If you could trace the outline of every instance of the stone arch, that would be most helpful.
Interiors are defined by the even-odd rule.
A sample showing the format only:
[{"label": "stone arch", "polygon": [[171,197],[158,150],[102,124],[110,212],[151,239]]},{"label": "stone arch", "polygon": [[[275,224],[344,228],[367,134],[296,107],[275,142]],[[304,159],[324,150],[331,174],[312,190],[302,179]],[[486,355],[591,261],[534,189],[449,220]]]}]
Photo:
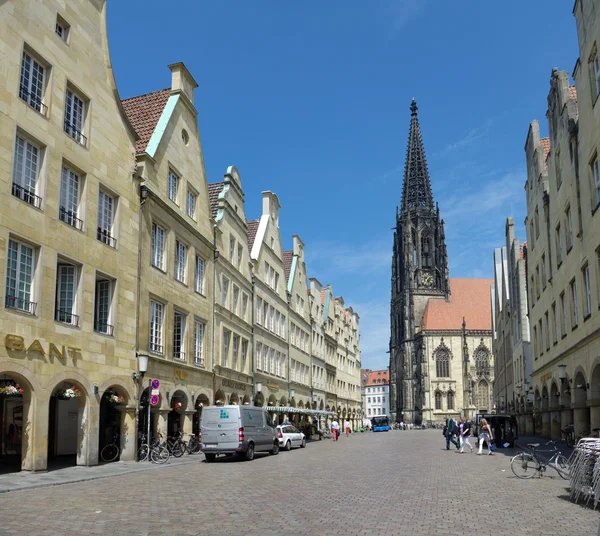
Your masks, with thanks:
[{"label": "stone arch", "polygon": [[436,354],[441,351],[443,351],[447,352],[450,361],[451,360],[453,359],[453,355],[452,351],[446,344],[443,337],[441,337],[440,342],[437,347],[436,347],[432,353],[432,360],[436,360]]},{"label": "stone arch", "polygon": [[255,394],[254,401],[254,405],[258,407],[263,407],[265,403],[265,400],[263,392],[259,392]]},{"label": "stone arch", "polygon": [[239,405],[239,396],[237,392],[235,390],[231,395],[229,399],[229,404],[234,405]]},{"label": "stone arch", "polygon": [[483,341],[483,339],[481,339],[480,343],[473,353],[473,358],[475,365],[476,370],[478,374],[482,374],[489,370],[490,366],[490,357],[491,353]]},{"label": "stone arch", "polygon": [[447,394],[447,409],[449,410],[453,410],[455,409],[454,404],[455,406],[455,395],[454,391],[450,390],[449,390]]},{"label": "stone arch", "polygon": [[217,390],[217,391],[214,396],[214,404],[217,405],[221,405],[225,404],[226,399],[226,395],[222,389]]},{"label": "stone arch", "polygon": [[574,407],[585,407],[587,398],[587,384],[584,372],[579,366],[578,370],[575,375],[573,382],[572,390],[574,393]]},{"label": "stone arch", "polygon": [[549,408],[549,395],[547,386],[544,383],[542,390],[542,399],[541,401],[542,411],[547,411]]},{"label": "stone arch", "polygon": [[270,406],[276,406],[277,404],[276,396],[273,394],[271,394],[268,399],[267,405]]},{"label": "stone arch", "polygon": [[[102,389],[101,391],[99,387],[99,401],[98,452],[102,453],[104,447],[118,440],[121,450],[122,455],[126,449],[129,442],[133,445],[135,433],[133,421],[128,420],[124,409],[128,404],[130,400],[130,396],[127,387],[122,381],[117,379],[114,383],[104,382]],[[109,461],[118,461],[120,457]]]},{"label": "stone arch", "polygon": [[92,390],[87,378],[74,370],[62,372],[54,376],[50,381],[48,385],[50,386],[50,391],[52,394],[61,383],[75,383],[81,390],[82,396],[79,398],[82,399],[81,403],[85,404],[85,402],[89,400],[90,402],[95,401],[89,395]]},{"label": "stone arch", "polygon": [[550,392],[550,403],[551,409],[558,410],[560,405],[560,399],[561,397],[560,390],[557,383],[554,381],[552,381]]},{"label": "stone arch", "polygon": [[210,405],[210,401],[209,397],[206,393],[202,392],[198,392],[193,399],[194,401],[194,406],[197,408],[206,406]]},{"label": "stone arch", "polygon": [[304,409],[304,403],[301,399],[298,404],[298,408],[303,409]]},{"label": "stone arch", "polygon": [[245,394],[243,398],[242,404],[245,405],[249,405],[251,404],[251,400],[250,395],[246,394]]},{"label": "stone arch", "polygon": [[435,409],[438,410],[442,410],[442,395],[441,391],[437,390],[436,391],[434,396],[435,398]]},{"label": "stone arch", "polygon": [[119,378],[112,378],[105,381],[98,386],[98,392],[101,397],[104,393],[110,389],[112,389],[120,395],[125,398],[125,404],[129,404],[132,399],[132,397],[129,391],[129,386],[126,382]]},{"label": "stone arch", "polygon": [[592,370],[590,386],[591,393],[591,397],[592,401],[596,402],[600,402],[600,363],[596,363]]},{"label": "stone arch", "polygon": [[191,407],[192,396],[187,387],[187,386],[180,384],[175,384],[173,388],[170,391],[170,400],[167,402],[170,404],[177,394],[177,398],[185,400],[185,404],[182,403],[181,411],[185,411],[189,407]]},{"label": "stone arch", "polygon": [[288,402],[287,398],[286,396],[282,396],[280,400],[280,405],[283,406],[287,406]]},{"label": "stone arch", "polygon": [[442,348],[435,351],[436,373],[437,378],[446,378],[450,377],[450,355],[447,350]]}]

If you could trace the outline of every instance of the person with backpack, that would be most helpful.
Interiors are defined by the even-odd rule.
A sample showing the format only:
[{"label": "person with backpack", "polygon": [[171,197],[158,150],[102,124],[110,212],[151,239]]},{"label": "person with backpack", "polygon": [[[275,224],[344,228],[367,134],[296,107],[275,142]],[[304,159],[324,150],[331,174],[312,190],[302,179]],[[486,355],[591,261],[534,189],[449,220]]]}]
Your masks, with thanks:
[{"label": "person with backpack", "polygon": [[465,444],[469,446],[471,453],[473,453],[473,447],[470,442],[469,438],[471,433],[471,423],[465,419],[464,415],[461,415],[460,419],[459,428],[459,432],[460,448],[459,453],[463,453]]},{"label": "person with backpack", "polygon": [[453,437],[454,433],[456,433],[456,424],[454,420],[448,415],[446,415],[445,436],[446,434],[446,450],[450,450],[450,441],[455,445],[458,450],[459,448],[459,444]]}]

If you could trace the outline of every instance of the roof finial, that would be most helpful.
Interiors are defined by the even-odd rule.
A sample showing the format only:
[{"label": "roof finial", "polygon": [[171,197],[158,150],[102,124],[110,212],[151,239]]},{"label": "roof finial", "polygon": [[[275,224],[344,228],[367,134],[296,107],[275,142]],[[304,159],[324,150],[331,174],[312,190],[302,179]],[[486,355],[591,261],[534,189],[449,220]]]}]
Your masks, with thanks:
[{"label": "roof finial", "polygon": [[416,102],[416,101],[413,96],[411,107],[411,115],[416,117],[418,108]]}]

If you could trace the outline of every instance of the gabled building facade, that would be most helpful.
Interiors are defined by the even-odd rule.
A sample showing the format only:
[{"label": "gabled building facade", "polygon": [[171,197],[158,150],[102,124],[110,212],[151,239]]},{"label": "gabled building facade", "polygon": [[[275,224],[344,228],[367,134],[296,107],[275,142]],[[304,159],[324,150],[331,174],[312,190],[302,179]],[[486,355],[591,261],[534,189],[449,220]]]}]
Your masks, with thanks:
[{"label": "gabled building facade", "polygon": [[[214,256],[212,221],[193,91],[198,86],[184,64],[178,63],[169,66],[172,80],[170,88],[122,101],[124,108],[139,136],[136,146],[137,177],[141,186],[139,217],[141,224],[139,241],[140,255],[139,276],[138,351],[149,356],[148,375],[161,382],[159,403],[152,407],[152,430],[171,436],[178,432],[192,433],[197,404],[211,400],[213,393],[212,319]],[[144,393],[139,429],[144,430],[148,408],[147,398],[149,394],[148,388]]]},{"label": "gabled building facade", "polygon": [[390,417],[389,394],[389,370],[369,371],[364,384],[364,390],[366,398],[364,408],[366,418],[369,419],[378,416],[385,416]]},{"label": "gabled building facade", "polygon": [[324,303],[322,302],[323,290],[322,284],[315,278],[310,278],[310,293],[309,297],[310,309],[311,338],[312,380],[313,393],[319,403],[319,409],[321,409],[321,401],[324,401],[324,407],[328,407],[328,397],[327,393],[328,389],[330,372],[327,368],[325,334],[326,322],[324,322]]}]

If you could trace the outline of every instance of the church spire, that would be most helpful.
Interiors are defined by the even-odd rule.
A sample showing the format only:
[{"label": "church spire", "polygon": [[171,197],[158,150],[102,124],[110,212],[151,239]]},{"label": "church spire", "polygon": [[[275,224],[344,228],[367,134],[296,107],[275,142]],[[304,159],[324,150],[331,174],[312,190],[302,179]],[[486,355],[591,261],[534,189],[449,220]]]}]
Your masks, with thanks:
[{"label": "church spire", "polygon": [[433,199],[423,143],[417,113],[418,108],[414,97],[411,104],[411,119],[409,136],[404,175],[402,202],[402,212],[406,212],[421,207],[433,210],[434,208]]}]

